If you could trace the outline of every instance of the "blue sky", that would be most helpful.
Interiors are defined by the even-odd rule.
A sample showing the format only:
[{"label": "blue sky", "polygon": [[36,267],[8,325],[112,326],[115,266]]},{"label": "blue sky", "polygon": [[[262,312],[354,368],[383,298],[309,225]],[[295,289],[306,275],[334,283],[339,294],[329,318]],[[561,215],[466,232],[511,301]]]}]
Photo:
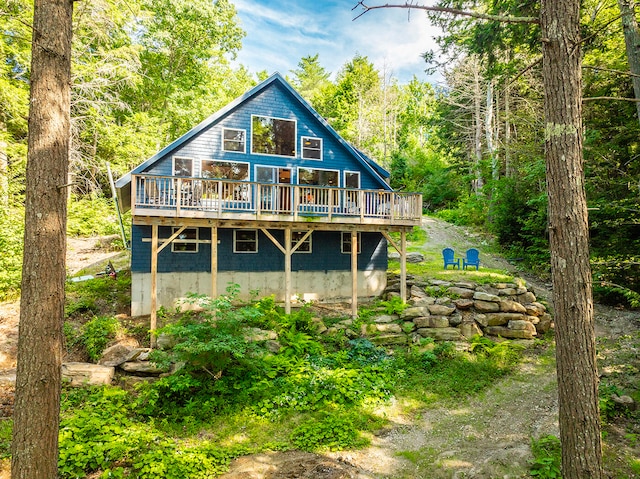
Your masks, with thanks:
[{"label": "blue sky", "polygon": [[290,71],[296,69],[301,57],[319,54],[319,62],[331,75],[332,80],[344,64],[352,59],[357,53],[368,58],[380,72],[390,72],[402,83],[406,83],[415,75],[422,81],[435,81],[438,77],[429,77],[424,71],[427,65],[421,57],[422,53],[435,47],[433,36],[436,31],[429,23],[425,11],[400,9],[382,9],[371,11],[354,21],[353,19],[362,9],[352,10],[358,0],[233,0],[246,36],[243,40],[243,47],[238,56],[238,62],[244,65],[253,73],[264,70],[271,74],[277,71],[284,75],[291,75]]}]

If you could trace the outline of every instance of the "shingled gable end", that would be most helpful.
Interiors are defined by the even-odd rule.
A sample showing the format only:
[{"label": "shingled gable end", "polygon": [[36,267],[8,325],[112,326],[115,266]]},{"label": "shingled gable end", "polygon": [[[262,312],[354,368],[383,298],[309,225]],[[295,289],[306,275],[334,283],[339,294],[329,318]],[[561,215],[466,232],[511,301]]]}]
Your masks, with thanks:
[{"label": "shingled gable end", "polygon": [[[131,251],[132,290],[132,315],[154,314],[160,306],[172,308],[190,292],[214,296],[224,293],[229,283],[239,284],[242,296],[258,289],[260,296],[273,295],[289,309],[294,298],[322,300],[351,298],[355,315],[358,297],[377,296],[386,286],[387,248],[388,240],[405,257],[404,236],[421,219],[421,198],[419,194],[394,192],[387,183],[388,173],[343,139],[277,72],[117,180],[116,186],[121,207],[132,212]],[[401,232],[399,243],[392,241],[389,232]]]}]

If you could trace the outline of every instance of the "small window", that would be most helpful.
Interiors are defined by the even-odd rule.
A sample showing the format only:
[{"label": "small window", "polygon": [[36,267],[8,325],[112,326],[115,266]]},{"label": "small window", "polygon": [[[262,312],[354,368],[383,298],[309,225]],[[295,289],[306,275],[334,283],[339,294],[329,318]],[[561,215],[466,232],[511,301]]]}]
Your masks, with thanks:
[{"label": "small window", "polygon": [[360,172],[344,171],[344,187],[347,188],[357,189],[360,188]]},{"label": "small window", "polygon": [[302,159],[322,160],[322,139],[318,138],[306,137],[303,136],[301,139],[302,145]]},{"label": "small window", "polygon": [[260,116],[252,116],[252,125],[251,152],[255,154],[261,154],[294,157],[296,156],[296,122],[292,120],[282,119]]},{"label": "small window", "polygon": [[179,157],[173,157],[173,176],[186,177],[194,177],[194,163],[193,159],[189,158]]},{"label": "small window", "polygon": [[[342,232],[341,251],[343,253],[352,253],[351,244],[351,232]],[[358,231],[357,236],[358,255],[361,253],[361,243],[362,245],[361,237],[361,233]]]},{"label": "small window", "polygon": [[[172,252],[183,253],[197,253],[199,241],[198,232],[198,228],[185,228],[171,244]],[[173,227],[172,234],[179,230],[179,227]]]},{"label": "small window", "polygon": [[[295,253],[312,253],[312,246],[311,242],[312,234],[303,241],[295,251]],[[304,236],[307,232],[299,231],[293,231],[292,234],[292,241],[293,245],[297,244]]]},{"label": "small window", "polygon": [[246,139],[246,134],[245,130],[237,129],[223,128],[223,151],[234,152],[239,152],[244,153],[246,150],[246,144],[245,137]]},{"label": "small window", "polygon": [[258,230],[234,230],[234,253],[258,253]]}]

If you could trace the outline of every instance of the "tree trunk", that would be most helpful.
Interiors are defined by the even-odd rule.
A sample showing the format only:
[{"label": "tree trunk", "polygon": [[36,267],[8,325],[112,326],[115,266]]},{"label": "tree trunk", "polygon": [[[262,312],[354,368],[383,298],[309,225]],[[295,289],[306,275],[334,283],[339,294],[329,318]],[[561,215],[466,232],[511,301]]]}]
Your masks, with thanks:
[{"label": "tree trunk", "polygon": [[[5,207],[9,205],[9,185],[8,178],[9,172],[7,150],[7,143],[1,135],[0,137],[0,205]],[[0,119],[0,133],[6,132],[6,126]]]},{"label": "tree trunk", "polygon": [[35,0],[32,45],[30,108],[28,127],[28,159],[26,177],[25,224],[15,409],[12,449],[12,479],[52,479],[57,477],[59,412],[61,377],[62,329],[64,309],[66,231],[66,187],[70,134],[70,66],[73,4],[71,0]]},{"label": "tree trunk", "polygon": [[[618,0],[619,9],[620,9],[626,48],[626,52],[631,73],[633,74],[632,81],[634,92],[634,96],[636,100],[640,100],[640,33],[635,14],[635,6],[633,0]],[[639,122],[640,120],[640,102],[636,102],[636,108]]]},{"label": "tree trunk", "polygon": [[548,212],[556,330],[560,433],[562,446],[562,471],[564,479],[599,479],[603,478],[599,414],[591,274],[589,261],[588,222],[582,154],[581,87],[581,57],[579,23],[580,0],[546,0],[542,2],[541,21],[543,44],[543,72],[545,92],[545,139],[546,173],[549,203]]},{"label": "tree trunk", "polygon": [[481,167],[482,155],[482,140],[483,120],[481,104],[482,98],[480,66],[478,61],[473,73],[474,103],[474,118],[475,124],[474,147],[474,173],[475,177],[474,186],[474,193],[479,196],[484,185],[483,182]]}]

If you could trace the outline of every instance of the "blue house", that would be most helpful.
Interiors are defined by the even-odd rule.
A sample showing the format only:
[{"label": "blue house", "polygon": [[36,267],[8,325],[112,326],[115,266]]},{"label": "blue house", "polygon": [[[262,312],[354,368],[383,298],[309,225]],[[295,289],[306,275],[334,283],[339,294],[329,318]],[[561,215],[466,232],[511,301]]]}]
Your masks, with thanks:
[{"label": "blue house", "polygon": [[[405,259],[405,233],[421,221],[421,195],[394,191],[387,184],[388,173],[343,139],[280,75],[276,73],[201,123],[118,180],[116,184],[121,208],[132,210],[131,259],[132,283],[132,315],[152,314],[152,325],[156,309],[162,306],[170,308],[191,292],[215,296],[225,292],[228,283],[238,283],[245,297],[257,290],[261,296],[273,294],[289,309],[292,301],[299,297],[311,300],[351,298],[355,314],[358,297],[371,297],[380,294],[386,286],[387,250],[389,240]],[[389,232],[401,232],[399,244],[391,239]]]}]

